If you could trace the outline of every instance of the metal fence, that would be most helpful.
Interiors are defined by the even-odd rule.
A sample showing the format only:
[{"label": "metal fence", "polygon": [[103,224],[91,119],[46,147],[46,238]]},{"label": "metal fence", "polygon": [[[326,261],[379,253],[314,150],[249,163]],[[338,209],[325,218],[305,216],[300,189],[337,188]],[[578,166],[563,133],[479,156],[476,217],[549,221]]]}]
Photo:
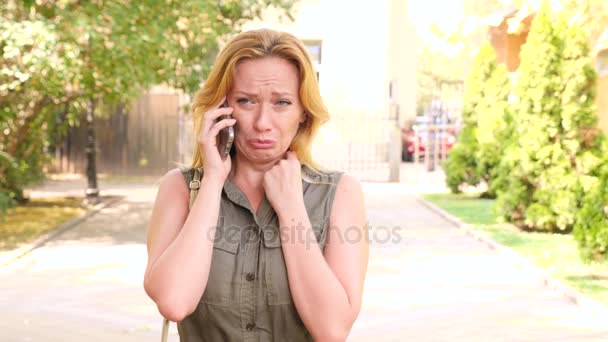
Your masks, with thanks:
[{"label": "metal fence", "polygon": [[401,146],[396,118],[392,118],[386,113],[367,111],[360,108],[350,108],[342,111],[337,115],[332,116],[329,122],[323,127],[319,137],[315,143],[313,153],[316,160],[324,166],[331,169],[343,170],[352,174],[361,180],[370,181],[386,181],[390,180],[391,166],[395,158],[391,158],[391,154],[397,154],[397,164]]}]

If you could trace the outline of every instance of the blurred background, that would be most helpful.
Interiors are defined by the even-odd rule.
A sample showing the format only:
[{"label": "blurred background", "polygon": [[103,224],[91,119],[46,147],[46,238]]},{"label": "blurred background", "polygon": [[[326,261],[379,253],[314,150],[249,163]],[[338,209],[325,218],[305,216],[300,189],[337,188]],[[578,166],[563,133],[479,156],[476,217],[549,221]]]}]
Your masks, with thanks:
[{"label": "blurred background", "polygon": [[[322,0],[90,0],[4,0],[0,6],[0,280],[5,299],[0,299],[0,321],[7,329],[1,341],[109,339],[130,341],[156,339],[158,314],[141,287],[145,258],[145,228],[159,178],[173,167],[191,164],[195,141],[189,101],[204,82],[218,51],[235,33],[264,27],[290,32],[302,40],[308,49],[331,120],[319,131],[312,153],[324,167],[348,171],[363,182],[372,227],[397,227],[394,238],[373,243],[363,319],[353,330],[354,340],[540,341],[566,336],[568,341],[608,341],[608,139],[608,2],[601,0],[392,0],[370,1]],[[485,285],[492,289],[483,297],[477,291]],[[67,303],[72,309],[50,309]],[[456,308],[470,307],[468,316]],[[529,311],[534,304],[547,310]]]}]

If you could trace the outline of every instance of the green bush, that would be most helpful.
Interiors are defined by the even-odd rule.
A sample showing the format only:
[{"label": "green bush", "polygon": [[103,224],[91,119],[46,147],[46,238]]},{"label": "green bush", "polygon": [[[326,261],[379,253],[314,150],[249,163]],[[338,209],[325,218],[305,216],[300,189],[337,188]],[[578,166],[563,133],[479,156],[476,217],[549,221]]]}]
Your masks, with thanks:
[{"label": "green bush", "polygon": [[474,158],[477,148],[477,141],[475,137],[475,127],[471,125],[465,125],[458,138],[458,141],[451,150],[443,166],[446,176],[446,184],[454,194],[461,192],[460,187],[463,184],[468,184],[477,185],[480,179],[477,170],[476,158]]},{"label": "green bush", "polygon": [[16,170],[17,166],[15,161],[7,152],[0,151],[0,175],[5,176],[0,178],[0,215],[4,213],[9,208],[14,206],[16,202],[12,195],[11,191],[7,188],[6,183],[10,182],[8,175]]},{"label": "green bush", "polygon": [[483,89],[487,81],[490,77],[493,69],[496,63],[496,56],[494,50],[489,44],[485,44],[477,54],[473,62],[472,68],[465,82],[465,89],[463,103],[463,110],[462,115],[463,127],[457,141],[443,165],[444,170],[446,174],[446,180],[447,184],[454,193],[460,192],[460,186],[464,184],[477,185],[480,178],[477,172],[477,162],[475,156],[477,149],[476,129],[477,129],[477,111],[480,104],[484,102]]},{"label": "green bush", "polygon": [[[598,183],[585,197],[581,210],[577,213],[574,227],[573,234],[578,244],[581,257],[585,260],[592,261],[608,261],[608,164],[604,164],[600,174]],[[603,148],[608,152],[608,145]]]},{"label": "green bush", "polygon": [[601,153],[595,139],[588,136],[595,130],[596,116],[594,107],[595,87],[595,73],[591,63],[587,41],[580,27],[571,24],[569,29],[562,18],[553,18],[546,8],[542,8],[532,25],[526,44],[522,48],[520,73],[515,92],[518,99],[513,112],[514,127],[512,141],[501,161],[497,208],[505,219],[525,228],[552,231],[568,231],[572,229],[585,192],[590,190],[596,182],[595,174],[601,162]]},{"label": "green bush", "polygon": [[494,198],[494,192],[491,180],[500,159],[502,142],[508,119],[508,98],[510,90],[510,83],[506,69],[502,64],[498,65],[494,48],[487,42],[481,48],[474,60],[472,70],[466,79],[463,109],[463,128],[458,140],[443,166],[446,173],[446,181],[449,188],[455,193],[460,192],[461,185],[466,184],[474,186],[478,185],[481,181],[485,181],[489,186],[487,195]]},{"label": "green bush", "polygon": [[484,88],[485,106],[478,110],[477,129],[477,142],[478,148],[475,154],[477,162],[477,173],[482,180],[487,184],[487,190],[483,197],[495,198],[497,189],[499,185],[496,181],[498,174],[498,168],[505,149],[511,136],[512,127],[511,111],[509,101],[509,95],[511,91],[511,83],[504,63],[496,66],[486,84]]},{"label": "green bush", "polygon": [[585,260],[608,261],[608,142],[605,136],[597,131],[596,124],[597,118],[593,104],[596,76],[590,60],[586,37],[581,31],[575,28],[571,28],[566,39],[564,76],[567,81],[563,98],[563,118],[562,125],[569,128],[565,146],[570,155],[576,155],[574,175],[580,177],[580,186],[581,209],[576,213],[573,233],[578,244],[581,257]]}]

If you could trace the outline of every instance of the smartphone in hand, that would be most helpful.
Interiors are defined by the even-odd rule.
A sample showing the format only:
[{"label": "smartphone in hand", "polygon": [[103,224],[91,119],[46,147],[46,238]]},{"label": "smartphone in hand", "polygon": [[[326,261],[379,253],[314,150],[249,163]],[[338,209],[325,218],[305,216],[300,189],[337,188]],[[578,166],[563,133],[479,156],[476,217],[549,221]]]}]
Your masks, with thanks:
[{"label": "smartphone in hand", "polygon": [[[233,126],[229,126],[220,130],[217,137],[217,143],[218,151],[222,160],[226,159],[230,153],[234,139],[235,135]],[[231,117],[228,115],[222,115],[216,120],[218,121],[229,118]],[[228,107],[227,101],[222,104],[221,108]]]}]

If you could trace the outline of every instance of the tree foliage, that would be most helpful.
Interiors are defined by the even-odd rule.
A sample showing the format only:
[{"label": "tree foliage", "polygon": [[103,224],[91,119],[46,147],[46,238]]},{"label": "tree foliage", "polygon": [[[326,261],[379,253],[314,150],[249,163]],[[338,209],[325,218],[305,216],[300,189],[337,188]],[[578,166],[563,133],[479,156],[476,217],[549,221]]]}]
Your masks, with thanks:
[{"label": "tree foliage", "polygon": [[[598,184],[591,189],[585,196],[581,209],[576,215],[576,221],[574,227],[573,234],[578,244],[581,257],[585,260],[592,261],[608,261],[608,163],[604,163],[599,171]],[[603,150],[608,151],[608,146],[605,139],[604,142]]]},{"label": "tree foliage", "polygon": [[237,30],[245,21],[260,17],[262,11],[269,6],[280,7],[287,16],[294,0],[144,0],[140,1],[100,0],[85,1],[69,0],[20,1],[10,0],[0,4],[0,117],[0,150],[4,152],[0,162],[0,191],[11,199],[23,199],[22,186],[41,176],[46,161],[43,150],[48,143],[46,133],[48,126],[54,124],[59,113],[67,117],[67,123],[76,123],[88,100],[94,100],[107,104],[127,102],[152,85],[163,84],[191,93],[197,89],[208,71],[221,41]]},{"label": "tree foliage", "polygon": [[534,20],[526,43],[522,49],[518,82],[515,93],[518,98],[513,117],[515,127],[510,145],[502,161],[501,176],[504,180],[498,196],[498,207],[506,219],[526,228],[555,231],[568,231],[572,229],[585,192],[590,190],[596,183],[595,173],[601,162],[600,137],[597,136],[594,102],[596,77],[589,54],[588,40],[579,26],[566,24],[562,17],[551,13],[548,9],[542,9]]},{"label": "tree foliage", "polygon": [[504,65],[497,63],[495,51],[488,42],[480,50],[475,57],[471,71],[466,81],[462,116],[463,128],[457,143],[451,151],[444,166],[448,186],[454,192],[460,192],[460,186],[466,184],[474,186],[478,185],[481,180],[489,185],[487,195],[491,197],[495,195],[492,181],[492,177],[499,162],[502,148],[502,141],[506,138],[509,121],[509,111],[508,98],[510,90],[510,82]]}]

